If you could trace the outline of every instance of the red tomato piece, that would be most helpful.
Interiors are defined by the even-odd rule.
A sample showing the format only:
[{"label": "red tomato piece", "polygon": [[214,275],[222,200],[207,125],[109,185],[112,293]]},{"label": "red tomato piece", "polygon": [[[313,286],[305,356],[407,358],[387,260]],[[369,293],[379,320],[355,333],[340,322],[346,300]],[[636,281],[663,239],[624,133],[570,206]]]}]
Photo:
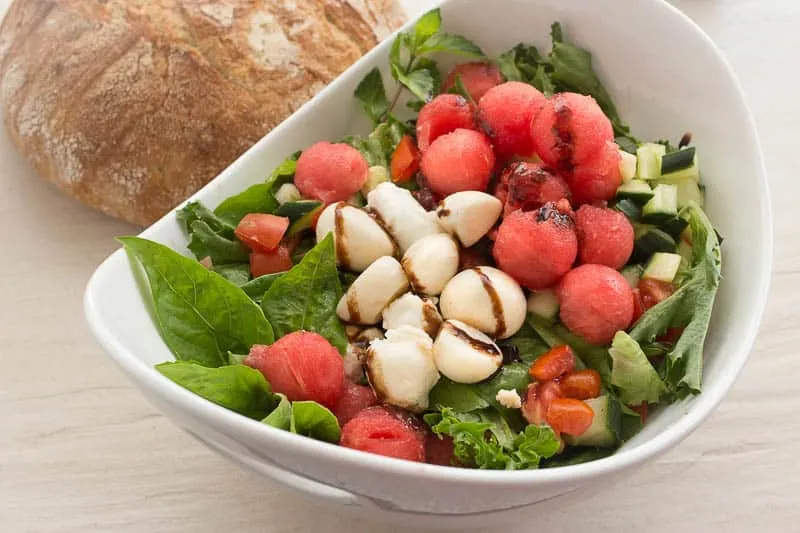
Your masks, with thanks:
[{"label": "red tomato piece", "polygon": [[642,301],[641,294],[638,288],[632,289],[633,301],[633,313],[632,318],[631,325],[635,324],[644,313],[645,309]]},{"label": "red tomato piece", "polygon": [[531,136],[531,123],[547,101],[543,94],[534,87],[526,83],[511,81],[496,86],[488,90],[479,101],[479,122],[487,133],[491,137],[499,158],[504,159],[516,155],[525,157],[533,154],[534,150],[533,140]]},{"label": "red tomato piece", "polygon": [[344,392],[344,370],[342,356],[325,338],[316,333],[305,331],[297,331],[284,336],[269,346],[254,345],[244,363],[260,371],[270,383],[274,392],[285,394],[290,401],[313,400],[329,408],[334,407]]},{"label": "red tomato piece", "polygon": [[637,287],[641,296],[642,304],[644,311],[649,309],[659,303],[673,294],[675,290],[674,284],[668,282],[646,278],[642,278],[639,282]]},{"label": "red tomato piece", "polygon": [[561,389],[565,397],[583,400],[595,398],[599,396],[601,391],[601,378],[598,372],[592,369],[585,369],[572,372],[561,379],[560,382]]},{"label": "red tomato piece", "polygon": [[522,161],[517,161],[509,164],[502,173],[494,195],[504,203],[504,216],[508,216],[512,212],[518,209],[525,211],[535,210],[548,202],[557,202],[564,198],[570,199],[570,191],[566,182],[547,168],[539,164]]},{"label": "red tomato piece", "polygon": [[413,140],[409,135],[404,135],[392,154],[390,163],[392,181],[397,182],[403,182],[407,181],[413,177],[419,169],[420,161],[420,154]]},{"label": "red tomato piece", "polygon": [[634,242],[634,228],[626,216],[617,210],[587,205],[583,205],[576,211],[576,229],[578,241],[578,256],[581,263],[600,264],[618,270],[626,264],[633,250]]},{"label": "red tomato piece", "polygon": [[426,463],[447,466],[453,465],[454,459],[453,455],[454,451],[454,444],[452,438],[445,435],[440,437],[428,432],[426,443]]},{"label": "red tomato piece", "polygon": [[522,285],[532,290],[538,290],[550,287],[569,271],[576,259],[578,246],[572,215],[568,202],[549,203],[536,210],[525,212],[520,210],[514,211],[504,219],[499,228],[493,249],[494,258],[501,269],[515,279]]},{"label": "red tomato piece", "polygon": [[326,204],[347,200],[354,194],[361,189],[368,177],[369,166],[366,160],[358,150],[349,145],[342,143],[319,142],[304,150],[298,159],[294,182],[304,197],[319,200]]},{"label": "red tomato piece", "polygon": [[463,97],[455,94],[441,94],[422,107],[418,116],[416,125],[417,141],[420,151],[425,152],[435,140],[441,136],[452,132],[458,129],[476,129],[473,106]]},{"label": "red tomato piece", "polygon": [[566,345],[554,347],[550,350],[536,359],[529,370],[531,377],[538,381],[548,381],[556,379],[573,370],[575,366],[576,360],[574,353],[570,346]]},{"label": "red tomato piece", "polygon": [[488,138],[480,132],[466,129],[458,129],[436,139],[422,156],[421,167],[430,187],[436,195],[445,196],[456,192],[469,190],[484,191],[488,185],[495,162],[494,154]]},{"label": "red tomato piece", "polygon": [[648,403],[644,402],[639,405],[629,405],[628,407],[637,413],[638,413],[641,419],[642,423],[645,423],[648,416],[648,410],[649,412]]},{"label": "red tomato piece", "polygon": [[293,264],[291,256],[293,251],[287,246],[281,245],[275,250],[268,253],[254,252],[249,255],[250,269],[251,275],[255,278],[263,275],[284,272],[292,268]]},{"label": "red tomato piece", "polygon": [[442,92],[447,92],[456,86],[456,79],[460,78],[463,85],[473,100],[477,103],[489,89],[503,83],[503,77],[499,69],[494,64],[483,62],[470,62],[460,64],[453,68],[448,74],[442,87]]},{"label": "red tomato piece", "polygon": [[378,402],[374,392],[370,387],[356,384],[348,380],[345,384],[344,392],[337,402],[332,411],[337,418],[341,427],[354,417],[362,410],[377,404]]},{"label": "red tomato piece", "polygon": [[268,253],[276,249],[289,226],[290,220],[286,217],[281,217],[270,214],[258,213],[251,213],[242,218],[235,230],[235,236],[254,252],[259,252]]},{"label": "red tomato piece", "polygon": [[622,182],[622,176],[620,170],[620,156],[618,147],[615,142],[610,142],[596,152],[594,157],[576,166],[571,174],[564,175],[572,193],[573,205],[580,205],[586,203],[593,203],[611,200]]},{"label": "red tomato piece", "polygon": [[425,433],[416,426],[413,419],[400,413],[382,406],[374,406],[361,411],[343,426],[340,445],[346,447],[380,455],[420,462],[425,462]]},{"label": "red tomato piece", "polygon": [[556,433],[576,436],[580,436],[591,426],[594,416],[594,411],[584,402],[580,400],[571,398],[556,398],[550,403],[546,417],[547,422]]},{"label": "red tomato piece", "polygon": [[545,422],[548,409],[554,399],[564,397],[559,384],[553,381],[539,382],[530,384],[527,389],[521,410],[524,418],[531,424],[539,425]]},{"label": "red tomato piece", "polygon": [[634,305],[632,290],[623,276],[614,269],[601,265],[588,264],[577,267],[564,276],[557,289],[560,302],[560,318],[566,327],[589,342],[598,345],[604,345],[609,343],[617,331],[627,329],[633,318]]}]

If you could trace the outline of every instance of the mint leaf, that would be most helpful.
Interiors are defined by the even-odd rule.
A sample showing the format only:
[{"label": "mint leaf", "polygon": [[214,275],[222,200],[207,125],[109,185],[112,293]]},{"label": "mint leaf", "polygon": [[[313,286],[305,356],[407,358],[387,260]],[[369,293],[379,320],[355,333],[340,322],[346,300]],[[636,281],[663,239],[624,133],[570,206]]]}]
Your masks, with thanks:
[{"label": "mint leaf", "polygon": [[214,265],[245,262],[249,260],[249,250],[238,240],[227,238],[213,231],[211,227],[203,220],[195,220],[191,225],[189,230],[190,238],[188,249],[199,259],[210,257]]},{"label": "mint leaf", "polygon": [[338,443],[340,438],[341,432],[338,421],[331,411],[325,407],[313,401],[294,401],[291,406],[290,432],[302,435],[318,440],[334,443]]},{"label": "mint leaf", "polygon": [[453,88],[449,92],[453,94],[457,94],[473,105],[476,105],[476,103],[463,83],[463,81],[460,75],[457,75],[455,81]]},{"label": "mint leaf", "polygon": [[389,121],[379,124],[367,137],[355,136],[349,136],[342,141],[349,144],[360,151],[367,161],[370,166],[380,166],[389,167],[392,154],[402,138],[407,132],[407,127],[398,121],[390,117]]},{"label": "mint leaf", "polygon": [[378,68],[373,68],[359,84],[355,91],[355,96],[361,103],[364,110],[370,119],[376,124],[380,123],[389,111],[389,103],[386,94],[381,74]]},{"label": "mint leaf", "polygon": [[531,83],[536,75],[537,69],[544,64],[545,60],[540,54],[535,46],[520,43],[499,56],[496,61],[501,72],[507,81],[518,81]]},{"label": "mint leaf", "polygon": [[158,364],[154,367],[163,375],[182,387],[218,405],[254,419],[261,419],[278,404],[278,397],[271,392],[270,385],[259,371],[243,365],[224,366],[217,368],[209,368],[192,362],[178,361]]},{"label": "mint leaf", "polygon": [[280,400],[276,408],[265,417],[262,421],[262,423],[284,430],[289,431],[291,427],[292,408],[290,402],[286,396],[282,394],[277,394]]},{"label": "mint leaf", "polygon": [[228,363],[228,352],[247,353],[253,344],[271,344],[274,339],[272,328],[259,307],[241,290],[214,272],[207,269],[194,260],[184,256],[159,243],[136,237],[123,237],[118,240],[123,243],[141,291],[163,339],[177,359],[183,361],[195,361],[205,366],[217,367]]},{"label": "mint leaf", "polygon": [[425,62],[420,66],[409,72],[405,72],[395,65],[392,64],[393,74],[396,79],[417,98],[424,102],[428,102],[439,92],[439,88],[441,84],[440,76],[437,69],[429,62]]},{"label": "mint leaf", "polygon": [[612,362],[610,382],[615,388],[622,402],[629,405],[638,405],[644,402],[651,403],[657,403],[666,388],[658,374],[636,341],[623,331],[618,331],[614,337],[609,352]]},{"label": "mint leaf", "polygon": [[264,313],[271,323],[278,338],[295,331],[303,330],[316,332],[324,337],[344,355],[347,345],[347,339],[343,326],[336,313],[336,307],[343,293],[336,267],[335,251],[332,234],[329,234],[304,256],[300,263],[274,281],[264,295],[261,304]]},{"label": "mint leaf", "polygon": [[416,52],[417,56],[435,52],[444,52],[476,58],[484,58],[486,57],[480,47],[468,39],[460,35],[444,33],[436,33],[430,37],[417,47]]},{"label": "mint leaf", "polygon": [[427,41],[430,37],[439,32],[441,27],[441,12],[439,8],[437,8],[427,12],[418,19],[413,29],[414,48],[416,48]]}]

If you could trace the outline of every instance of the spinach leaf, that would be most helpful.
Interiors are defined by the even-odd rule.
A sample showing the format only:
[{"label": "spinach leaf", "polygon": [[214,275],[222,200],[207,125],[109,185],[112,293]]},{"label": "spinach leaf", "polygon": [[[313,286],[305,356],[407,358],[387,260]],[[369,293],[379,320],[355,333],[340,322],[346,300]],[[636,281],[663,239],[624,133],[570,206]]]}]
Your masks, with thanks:
[{"label": "spinach leaf", "polygon": [[216,265],[212,267],[212,270],[220,275],[228,281],[233,284],[240,287],[246,284],[250,279],[250,267],[248,263],[236,263],[232,264]]},{"label": "spinach leaf", "polygon": [[274,339],[272,328],[259,307],[240,289],[188,257],[183,256],[161,244],[137,237],[124,237],[119,239],[128,254],[134,273],[164,341],[178,360],[195,361],[205,366],[215,367],[227,364],[229,351],[237,353],[248,352],[253,344],[271,344]]},{"label": "spinach leaf", "polygon": [[259,371],[244,365],[223,366],[216,368],[209,368],[193,362],[177,361],[158,364],[155,368],[162,374],[177,384],[212,402],[250,418],[261,419],[274,409],[278,402],[277,396],[271,392],[270,385]]},{"label": "spinach leaf", "polygon": [[177,211],[176,218],[183,227],[187,235],[192,233],[191,227],[195,221],[203,221],[213,232],[232,240],[234,236],[235,225],[220,217],[215,214],[200,202],[189,202],[184,207]]},{"label": "spinach leaf", "polygon": [[378,68],[373,68],[358,85],[355,91],[354,95],[361,103],[367,116],[376,124],[382,122],[389,110],[389,103],[386,94],[381,74]]},{"label": "spinach leaf", "polygon": [[294,401],[291,406],[290,432],[302,435],[318,440],[334,443],[338,443],[340,438],[341,432],[338,421],[331,411],[316,402],[310,401]]},{"label": "spinach leaf", "polygon": [[629,335],[641,345],[649,344],[660,334],[672,327],[686,327],[680,337],[666,356],[664,380],[669,390],[675,397],[680,398],[700,391],[702,372],[702,352],[714,302],[721,277],[721,251],[718,237],[708,217],[696,203],[690,202],[680,213],[681,217],[688,220],[692,236],[692,256],[691,267],[682,285],[670,296],[648,310],[637,322]]},{"label": "spinach leaf", "polygon": [[454,382],[445,377],[441,378],[429,393],[429,402],[436,409],[449,408],[461,412],[471,412],[489,407],[502,408],[495,398],[500,389],[515,390],[522,395],[530,381],[528,370],[528,365],[521,363],[512,363],[504,366],[489,380],[475,384],[464,384]]},{"label": "spinach leaf", "polygon": [[657,403],[665,389],[665,385],[637,342],[635,341],[623,331],[619,331],[615,335],[609,350],[612,362],[610,382],[618,392],[620,398],[626,405],[638,405],[644,402],[651,403]]},{"label": "spinach leaf", "polygon": [[290,402],[286,396],[282,394],[278,394],[280,401],[274,410],[262,420],[262,423],[284,430],[289,431],[291,427],[292,410]]},{"label": "spinach leaf", "polygon": [[526,322],[518,332],[513,336],[503,341],[513,344],[517,349],[520,357],[525,364],[529,366],[540,356],[547,352],[551,348],[541,338],[530,324]]},{"label": "spinach leaf", "polygon": [[264,295],[274,282],[281,276],[285,274],[285,272],[278,272],[280,273],[275,273],[263,275],[249,281],[243,285],[241,287],[244,292],[257,303],[261,302]]},{"label": "spinach leaf", "polygon": [[305,330],[317,332],[333,344],[343,355],[346,351],[347,341],[343,326],[336,313],[337,304],[343,294],[336,267],[336,260],[332,234],[328,234],[325,238],[306,254],[300,263],[274,281],[263,297],[261,304],[265,314],[273,327],[278,338],[294,331]]},{"label": "spinach leaf", "polygon": [[213,231],[211,227],[203,220],[195,220],[190,227],[190,240],[188,246],[189,250],[199,259],[210,257],[214,265],[245,262],[249,260],[249,250],[238,240],[227,238]]}]

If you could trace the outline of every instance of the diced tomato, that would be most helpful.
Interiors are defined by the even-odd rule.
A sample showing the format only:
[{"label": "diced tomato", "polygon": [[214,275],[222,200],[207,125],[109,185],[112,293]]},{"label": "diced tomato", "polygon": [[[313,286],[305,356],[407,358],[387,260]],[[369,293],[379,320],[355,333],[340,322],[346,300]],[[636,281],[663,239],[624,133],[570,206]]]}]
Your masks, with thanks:
[{"label": "diced tomato", "polygon": [[644,402],[639,405],[629,405],[628,407],[632,410],[639,414],[641,419],[642,423],[645,423],[648,416],[648,403]]},{"label": "diced tomato", "polygon": [[599,397],[601,389],[601,378],[598,372],[592,369],[585,369],[583,370],[575,371],[563,377],[560,381],[561,389],[565,397],[583,400]]},{"label": "diced tomato", "polygon": [[249,248],[253,251],[267,253],[276,249],[287,230],[290,222],[289,218],[276,216],[271,214],[257,213],[252,213],[245,216],[239,223],[235,231],[235,235]]},{"label": "diced tomato", "polygon": [[532,377],[538,381],[550,381],[570,372],[574,369],[576,360],[574,353],[570,346],[566,345],[562,345],[553,348],[538,358],[531,366],[529,372]]},{"label": "diced tomato", "polygon": [[292,247],[283,244],[273,251],[268,253],[254,252],[250,254],[250,265],[251,275],[255,278],[264,275],[287,271],[293,266],[291,257],[292,253]]},{"label": "diced tomato", "polygon": [[580,436],[591,426],[594,416],[594,411],[584,402],[580,400],[572,398],[556,398],[550,403],[546,417],[547,422],[556,433],[562,433],[574,436]]},{"label": "diced tomato", "polygon": [[525,397],[521,411],[525,419],[532,424],[543,424],[546,420],[546,415],[550,405],[554,399],[564,397],[559,384],[553,381],[529,384]]},{"label": "diced tomato", "polygon": [[426,458],[426,462],[430,464],[434,464],[446,466],[450,466],[453,462],[454,444],[452,438],[447,435],[440,437],[428,432],[425,446]]},{"label": "diced tomato", "polygon": [[405,134],[391,155],[391,173],[392,181],[397,182],[403,182],[407,181],[413,177],[419,169],[420,165],[420,154],[411,136]]},{"label": "diced tomato", "polygon": [[675,286],[671,283],[647,278],[644,278],[639,281],[638,286],[639,292],[641,296],[644,312],[672,295],[675,290]]},{"label": "diced tomato", "polygon": [[632,290],[633,298],[633,308],[634,310],[631,325],[635,324],[644,313],[645,309],[642,300],[641,293],[637,287]]}]

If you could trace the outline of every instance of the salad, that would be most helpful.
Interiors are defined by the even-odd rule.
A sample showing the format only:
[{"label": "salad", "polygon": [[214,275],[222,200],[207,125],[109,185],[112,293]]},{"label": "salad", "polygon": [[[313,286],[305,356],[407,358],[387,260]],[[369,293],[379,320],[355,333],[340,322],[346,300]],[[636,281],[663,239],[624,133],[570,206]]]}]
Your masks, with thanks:
[{"label": "salad", "polygon": [[[702,349],[721,273],[720,238],[704,212],[697,153],[688,133],[677,143],[641,141],[631,133],[593,69],[590,53],[566,41],[559,23],[552,26],[552,51],[547,55],[524,43],[492,59],[467,38],[442,32],[440,11],[432,10],[393,42],[390,56],[393,90],[389,93],[378,68],[366,75],[354,94],[375,126],[370,134],[317,143],[291,155],[265,179],[212,208],[192,201],[177,211],[195,260],[160,244],[136,237],[121,238],[154,320],[175,361],[156,365],[161,374],[205,399],[270,426],[358,450],[409,460],[468,468],[517,470],[573,464],[609,455],[643,426],[650,409],[701,392]],[[442,79],[436,60],[448,54],[466,57]]]}]

